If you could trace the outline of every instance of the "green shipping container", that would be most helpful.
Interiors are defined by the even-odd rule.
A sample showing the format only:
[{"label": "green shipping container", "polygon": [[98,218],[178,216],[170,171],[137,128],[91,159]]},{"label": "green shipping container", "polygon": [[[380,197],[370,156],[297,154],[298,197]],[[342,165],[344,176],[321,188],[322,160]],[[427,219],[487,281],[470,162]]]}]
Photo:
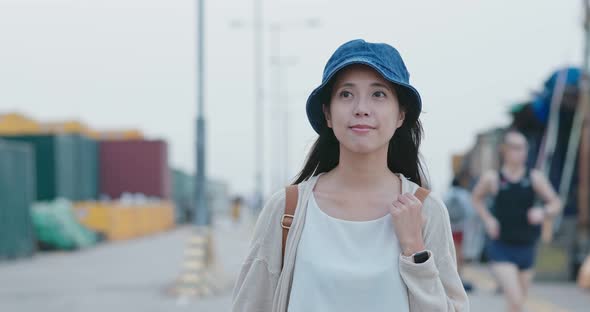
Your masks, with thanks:
[{"label": "green shipping container", "polygon": [[187,174],[180,170],[176,169],[171,169],[170,175],[172,178],[172,196],[175,203],[176,211],[176,223],[179,224],[187,222],[192,214],[192,208],[194,205],[193,195],[194,191],[194,176]]},{"label": "green shipping container", "polygon": [[60,197],[75,201],[97,199],[98,172],[97,153],[97,143],[91,139],[75,134],[67,135],[50,135],[16,136],[2,137],[7,140],[25,142],[33,145],[35,153],[37,201],[49,201]]},{"label": "green shipping container", "polygon": [[77,197],[73,200],[79,200],[96,199],[98,196],[99,174],[98,165],[98,142],[92,139],[83,136],[79,136],[78,153],[78,157],[77,159],[78,163],[77,168],[79,168],[77,178],[77,188],[78,186]]},{"label": "green shipping container", "polygon": [[35,252],[35,242],[30,211],[35,195],[35,175],[34,152],[32,145],[0,140],[0,259],[11,259],[30,256]]}]

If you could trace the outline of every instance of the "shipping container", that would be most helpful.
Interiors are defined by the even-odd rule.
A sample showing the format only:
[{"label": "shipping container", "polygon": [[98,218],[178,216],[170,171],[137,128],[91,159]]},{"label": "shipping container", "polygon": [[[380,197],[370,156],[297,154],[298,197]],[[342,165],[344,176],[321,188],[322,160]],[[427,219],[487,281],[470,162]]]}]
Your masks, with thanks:
[{"label": "shipping container", "polygon": [[168,152],[166,142],[159,140],[152,141],[136,140],[134,141],[100,141],[99,148],[100,196],[105,195],[113,199],[119,198],[125,193],[139,193],[149,197],[154,197],[167,199],[170,198],[170,173],[168,167]]},{"label": "shipping container", "polygon": [[79,136],[78,155],[79,155],[77,168],[79,168],[77,178],[78,196],[74,200],[81,200],[98,199],[98,185],[100,180],[98,166],[98,141],[83,136]]},{"label": "shipping container", "polygon": [[116,201],[86,202],[81,202],[74,205],[77,217],[80,222],[88,228],[103,234],[109,240],[125,240],[155,234],[174,227],[174,204],[169,201],[149,201],[141,200],[138,202],[123,200]]},{"label": "shipping container", "polygon": [[7,136],[1,137],[7,140],[24,142],[32,145],[35,151],[35,156],[37,201],[50,201],[60,197],[76,201],[97,199],[98,171],[97,142],[77,134],[69,134],[67,135],[44,135],[22,136]]},{"label": "shipping container", "polygon": [[40,125],[42,133],[51,134],[76,134],[88,136],[92,135],[92,131],[86,124],[73,120],[69,120],[71,121],[51,122],[41,123]]},{"label": "shipping container", "polygon": [[138,130],[132,129],[127,130],[117,130],[97,131],[93,133],[92,137],[100,140],[110,140],[114,141],[125,140],[144,140],[144,136],[142,132]]},{"label": "shipping container", "polygon": [[35,197],[35,177],[34,150],[32,146],[28,144],[11,142],[0,140],[0,259],[10,259],[31,256],[35,249],[35,241],[30,212],[31,207]]},{"label": "shipping container", "polygon": [[207,204],[211,211],[216,214],[228,215],[230,213],[231,203],[229,192],[229,187],[227,183],[223,181],[219,180],[208,180],[207,183],[206,188]]},{"label": "shipping container", "polygon": [[176,224],[184,223],[191,219],[194,205],[194,189],[195,185],[194,180],[194,176],[177,169],[171,169],[170,172],[172,179],[172,198],[176,207]]},{"label": "shipping container", "polygon": [[34,120],[27,117],[23,115],[16,113],[12,113],[8,114],[0,114],[0,135],[12,135],[35,134],[39,134],[41,130],[40,124]]}]

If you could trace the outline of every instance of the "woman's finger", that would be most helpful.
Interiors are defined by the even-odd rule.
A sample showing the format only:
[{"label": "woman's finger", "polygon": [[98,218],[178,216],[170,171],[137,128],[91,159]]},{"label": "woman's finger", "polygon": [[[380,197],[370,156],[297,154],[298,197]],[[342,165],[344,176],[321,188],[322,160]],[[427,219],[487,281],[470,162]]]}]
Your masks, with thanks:
[{"label": "woman's finger", "polygon": [[412,204],[412,200],[407,195],[409,194],[404,194],[399,196],[398,200],[404,204],[405,205],[410,205]]},{"label": "woman's finger", "polygon": [[396,201],[392,203],[393,206],[399,210],[403,209],[405,206],[404,204],[398,201]]}]

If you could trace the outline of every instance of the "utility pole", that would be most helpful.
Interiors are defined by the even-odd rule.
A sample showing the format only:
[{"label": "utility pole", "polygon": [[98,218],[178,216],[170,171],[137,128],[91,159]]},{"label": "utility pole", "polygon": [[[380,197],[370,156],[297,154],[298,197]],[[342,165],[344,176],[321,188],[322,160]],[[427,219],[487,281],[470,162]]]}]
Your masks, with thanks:
[{"label": "utility pole", "polygon": [[275,22],[270,25],[269,41],[271,50],[271,62],[274,74],[271,80],[271,88],[274,92],[273,100],[273,115],[272,120],[273,136],[272,140],[273,144],[271,149],[274,153],[272,157],[273,161],[272,166],[272,183],[273,189],[280,189],[290,182],[289,149],[289,139],[290,135],[289,126],[289,101],[288,94],[289,86],[286,81],[287,75],[283,71],[297,64],[298,60],[296,56],[283,55],[281,48],[281,37],[284,32],[288,30],[305,29],[309,30],[320,27],[320,21],[316,18],[310,18],[300,21]]},{"label": "utility pole", "polygon": [[590,70],[590,0],[584,0],[584,10],[585,14],[584,27],[585,34],[584,47],[584,60],[579,92],[579,105],[578,112],[581,116],[582,122],[578,168],[579,172],[578,197],[578,242],[579,262],[583,261],[582,257],[586,256],[590,251],[590,198],[588,192],[590,184],[590,83],[589,78]]},{"label": "utility pole", "polygon": [[264,114],[264,104],[263,49],[263,11],[262,0],[254,0],[254,73],[255,95],[255,108],[254,112],[255,132],[255,193],[254,208],[259,212],[262,207],[264,200],[263,190],[264,186],[263,174],[264,154],[264,125],[265,121]]},{"label": "utility pole", "polygon": [[272,153],[271,159],[273,159],[272,166],[272,189],[281,189],[284,185],[282,162],[284,150],[283,151],[284,144],[280,144],[284,139],[281,135],[281,112],[282,105],[281,100],[282,90],[281,77],[282,79],[281,66],[281,54],[280,47],[281,25],[278,23],[272,23],[270,26],[270,35],[271,63],[273,66],[273,72],[274,74],[271,80],[273,93],[272,117],[271,119],[273,131],[272,136],[272,140],[273,144],[271,149]]},{"label": "utility pole", "polygon": [[199,226],[203,226],[210,225],[210,213],[207,205],[206,196],[206,164],[205,160],[206,152],[206,126],[204,114],[204,76],[205,71],[204,64],[204,35],[205,31],[204,14],[204,0],[198,0],[197,13],[197,86],[196,92],[197,94],[197,117],[196,121],[195,164],[196,171],[195,192],[195,211],[193,221],[194,225]]},{"label": "utility pole", "polygon": [[216,270],[211,229],[211,214],[206,197],[206,127],[204,107],[205,97],[205,90],[204,86],[205,80],[204,55],[205,49],[205,25],[204,0],[196,0],[196,25],[197,29],[196,34],[196,71],[197,75],[196,92],[197,111],[195,135],[195,166],[194,213],[192,222],[194,226],[193,232],[190,236],[185,251],[185,257],[181,273],[169,293],[176,295],[181,302],[190,298],[200,298],[222,292],[228,285]]}]

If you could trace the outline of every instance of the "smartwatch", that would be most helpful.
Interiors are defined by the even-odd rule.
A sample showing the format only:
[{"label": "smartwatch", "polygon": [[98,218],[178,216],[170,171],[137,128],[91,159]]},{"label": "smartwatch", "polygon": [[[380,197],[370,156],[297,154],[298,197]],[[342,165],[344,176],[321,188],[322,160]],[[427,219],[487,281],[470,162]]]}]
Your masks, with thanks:
[{"label": "smartwatch", "polygon": [[426,262],[430,257],[430,255],[428,251],[423,251],[413,254],[412,256],[414,263],[419,264]]}]

